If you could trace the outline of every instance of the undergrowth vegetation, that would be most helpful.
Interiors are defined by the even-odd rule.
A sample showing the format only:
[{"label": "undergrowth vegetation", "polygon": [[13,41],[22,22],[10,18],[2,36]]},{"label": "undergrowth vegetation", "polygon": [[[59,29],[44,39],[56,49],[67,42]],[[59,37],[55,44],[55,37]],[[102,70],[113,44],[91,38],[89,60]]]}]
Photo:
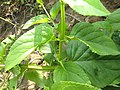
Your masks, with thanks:
[{"label": "undergrowth vegetation", "polygon": [[[29,20],[23,25],[22,29],[31,29],[26,32],[18,38],[14,35],[9,36],[0,43],[0,66],[1,72],[7,72],[7,77],[1,81],[3,82],[1,89],[15,90],[19,87],[24,77],[27,79],[32,81],[36,83],[36,85],[45,90],[100,90],[106,86],[110,86],[119,87],[120,79],[120,36],[119,38],[120,30],[120,9],[118,9],[112,13],[107,10],[99,0],[58,0],[52,7],[49,13],[46,9],[42,0],[36,0],[40,8],[41,6],[46,14],[41,14],[33,17]],[[82,15],[87,16],[103,16],[107,18],[103,21],[100,21],[92,23],[86,22],[80,22],[75,24],[71,30],[68,30],[68,26],[66,22],[65,5],[68,4],[73,10]],[[45,62],[41,65],[31,63],[35,60],[31,59],[30,61],[27,57],[33,52],[37,52],[41,55],[41,59]],[[60,23],[55,23],[54,21],[59,13],[60,11]],[[24,4],[25,0],[19,0]]]}]

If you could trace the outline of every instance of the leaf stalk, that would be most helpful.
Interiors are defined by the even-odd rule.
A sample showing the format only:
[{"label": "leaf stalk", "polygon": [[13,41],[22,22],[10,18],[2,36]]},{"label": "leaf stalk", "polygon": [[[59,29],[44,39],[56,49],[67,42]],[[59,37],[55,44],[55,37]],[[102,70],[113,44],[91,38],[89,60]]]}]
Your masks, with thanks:
[{"label": "leaf stalk", "polygon": [[[26,65],[20,64],[21,67],[31,69],[39,70],[44,71],[42,70],[49,71],[53,70],[57,67],[55,66],[40,66],[30,65]],[[5,68],[5,65],[4,64],[0,64],[0,68]]]}]

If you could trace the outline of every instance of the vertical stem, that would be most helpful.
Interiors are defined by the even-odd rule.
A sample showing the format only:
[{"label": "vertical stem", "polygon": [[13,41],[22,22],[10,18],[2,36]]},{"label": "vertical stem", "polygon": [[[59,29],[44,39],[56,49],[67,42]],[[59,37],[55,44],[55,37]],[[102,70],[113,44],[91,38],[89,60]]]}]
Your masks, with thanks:
[{"label": "vertical stem", "polygon": [[60,4],[61,16],[61,20],[60,24],[61,22],[60,35],[59,48],[59,61],[61,59],[62,47],[65,34],[65,5],[63,1],[61,0],[60,0]]},{"label": "vertical stem", "polygon": [[60,1],[61,5],[60,9],[61,7],[61,26],[60,35],[60,39],[63,40],[64,39],[65,31],[65,5],[63,1],[61,0]]}]

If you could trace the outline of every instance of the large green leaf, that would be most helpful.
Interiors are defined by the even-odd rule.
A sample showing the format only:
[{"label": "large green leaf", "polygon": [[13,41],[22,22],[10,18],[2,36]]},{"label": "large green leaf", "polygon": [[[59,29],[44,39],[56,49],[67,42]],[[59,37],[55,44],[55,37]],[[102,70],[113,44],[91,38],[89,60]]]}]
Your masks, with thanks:
[{"label": "large green leaf", "polygon": [[16,65],[18,64],[33,51],[35,51],[33,50],[39,46],[41,46],[47,42],[53,37],[53,33],[52,28],[50,25],[46,24],[41,24],[41,25],[34,27],[35,28],[27,32],[17,39],[15,43],[11,46],[9,53],[7,56],[6,60],[6,64],[5,69],[6,71],[10,69]]},{"label": "large green leaf", "polygon": [[120,17],[119,19],[120,15],[120,9],[118,9],[115,11],[107,17],[106,21],[108,21],[111,25],[113,30],[120,30],[120,26],[119,28],[120,24]]},{"label": "large green leaf", "polygon": [[88,46],[89,46],[89,47],[92,51],[92,52],[96,53],[100,55],[116,55],[120,54],[120,53],[117,48],[113,41],[112,41],[110,37],[106,36],[103,32],[96,28],[92,25],[89,23],[85,23],[81,22],[79,23],[74,26],[70,35],[70,36],[74,37],[73,36],[77,38],[78,40],[82,42]]},{"label": "large green leaf", "polygon": [[84,61],[96,59],[97,60],[119,60],[120,56],[120,55],[113,55],[101,56],[94,53],[90,50],[88,46],[87,46],[81,42],[80,42],[77,40],[72,40],[68,42],[67,47],[67,57],[69,60],[76,61]]},{"label": "large green leaf", "polygon": [[73,82],[68,81],[70,82],[67,81],[61,81],[63,82],[58,82],[53,85],[51,89],[52,90],[102,90],[100,89],[95,87],[87,84],[84,84]]},{"label": "large green leaf", "polygon": [[82,67],[88,76],[93,86],[94,85],[98,87],[105,87],[107,85],[111,84],[116,78],[120,76],[120,61],[118,60],[104,60],[100,59],[102,60],[99,60],[95,61],[97,60],[89,61],[83,61],[75,62]]},{"label": "large green leaf", "polygon": [[66,63],[64,64],[64,68],[61,66],[57,67],[54,72],[54,78],[53,76],[54,82],[65,81],[71,81],[83,83],[87,83],[90,84],[90,83],[89,79],[85,73],[79,66],[79,65],[72,63]]},{"label": "large green leaf", "polygon": [[110,13],[103,5],[100,1],[101,0],[63,0],[64,2],[68,4],[71,8],[80,14],[85,15],[90,15],[101,16],[105,16],[110,14]]},{"label": "large green leaf", "polygon": [[95,54],[91,52],[91,51],[88,46],[87,47],[84,43],[77,41],[79,40],[72,40],[68,42],[67,47],[67,53],[69,60],[77,61],[78,59],[78,61],[83,60],[89,60],[94,58]]},{"label": "large green leaf", "polygon": [[22,29],[26,29],[33,25],[41,23],[45,23],[48,22],[48,17],[47,16],[43,14],[44,15],[40,15],[33,17],[25,23]]},{"label": "large green leaf", "polygon": [[[92,83],[94,85],[98,87],[106,87],[104,86],[111,84],[119,75],[120,77],[120,68],[119,64],[120,64],[119,58],[120,60],[120,55],[110,56],[112,55],[106,56],[100,56],[91,52],[88,47],[80,42],[73,40],[68,43],[67,52],[67,54],[69,58],[69,60],[72,60],[79,64],[83,68],[90,79],[90,80]],[[95,61],[95,60],[95,59],[97,60],[99,61]],[[89,60],[94,60],[94,61],[92,61]],[[90,61],[86,61],[88,60]]]}]

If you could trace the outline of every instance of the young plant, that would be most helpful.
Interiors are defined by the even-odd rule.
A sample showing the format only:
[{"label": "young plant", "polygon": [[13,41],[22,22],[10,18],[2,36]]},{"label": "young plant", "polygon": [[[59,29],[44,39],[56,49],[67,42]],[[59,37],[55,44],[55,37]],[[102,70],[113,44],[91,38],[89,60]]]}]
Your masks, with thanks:
[{"label": "young plant", "polygon": [[[9,82],[9,89],[16,89],[18,85],[17,81],[21,75],[26,77],[28,79],[35,82],[39,86],[44,88],[44,90],[96,90],[100,90],[108,85],[120,83],[119,77],[120,75],[120,65],[119,56],[120,58],[119,44],[115,42],[114,32],[120,29],[119,24],[120,26],[120,8],[111,14],[102,4],[99,0],[60,0],[55,3],[50,11],[50,15],[45,8],[43,0],[36,0],[42,6],[46,13],[46,15],[44,14],[36,16],[27,21],[23,27],[24,30],[34,25],[33,29],[28,31],[17,39],[10,48],[10,50],[6,58],[5,65],[5,71],[12,71],[14,75],[12,79]],[[80,22],[76,24],[71,30],[70,35],[67,34],[65,10],[65,4],[67,4],[74,10],[80,14],[87,16],[108,16],[105,21],[101,21],[93,23],[84,22]],[[43,59],[49,64],[45,66],[34,65],[30,64],[29,61],[25,64],[21,63],[25,58],[35,50],[41,51],[44,55]],[[60,10],[61,21],[58,24],[53,22],[55,19]],[[43,72],[48,72],[49,76],[45,78]]]}]

